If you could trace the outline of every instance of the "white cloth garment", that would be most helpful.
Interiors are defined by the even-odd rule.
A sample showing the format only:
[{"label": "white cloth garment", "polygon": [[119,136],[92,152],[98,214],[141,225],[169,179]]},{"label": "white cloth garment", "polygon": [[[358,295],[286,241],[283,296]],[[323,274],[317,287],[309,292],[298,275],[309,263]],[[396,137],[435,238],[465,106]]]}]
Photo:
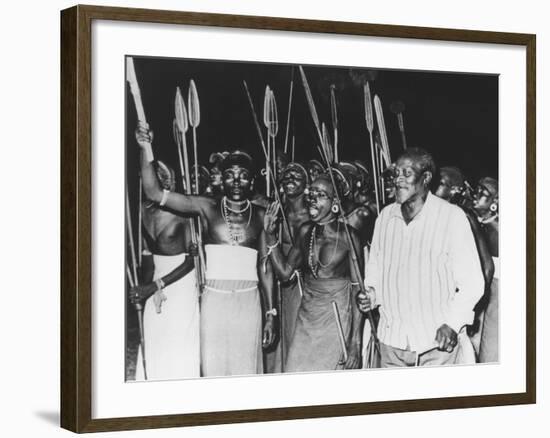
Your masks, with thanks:
[{"label": "white cloth garment", "polygon": [[413,351],[423,351],[432,347],[438,327],[445,323],[458,333],[465,324],[471,324],[474,316],[473,308],[483,294],[484,284],[479,258],[471,228],[463,210],[429,193],[422,209],[408,225],[404,221],[399,204],[395,203],[383,209],[376,221],[372,245],[367,266],[366,285],[375,288],[376,305],[380,305],[380,320],[378,328],[378,337],[384,344]]},{"label": "white cloth garment", "polygon": [[205,246],[206,258],[206,285],[201,304],[201,368],[203,376],[220,376],[258,374],[263,372],[262,355],[262,319],[260,293],[258,289],[258,251],[242,246],[209,244]]},{"label": "white cloth garment", "polygon": [[205,274],[206,280],[221,280],[258,281],[257,264],[258,252],[254,249],[246,247],[233,245],[207,244],[205,248],[207,268]]},{"label": "white cloth garment", "polygon": [[[161,304],[160,313],[158,313],[152,296],[146,301],[144,312],[144,324],[145,354],[148,380],[168,380],[200,377],[199,302],[194,271],[190,271],[186,276],[164,288],[163,292],[166,298]],[[171,272],[185,261],[186,253],[173,256],[153,255],[155,268],[154,279],[160,278]],[[140,347],[136,367],[136,380],[144,380],[141,351]]]}]

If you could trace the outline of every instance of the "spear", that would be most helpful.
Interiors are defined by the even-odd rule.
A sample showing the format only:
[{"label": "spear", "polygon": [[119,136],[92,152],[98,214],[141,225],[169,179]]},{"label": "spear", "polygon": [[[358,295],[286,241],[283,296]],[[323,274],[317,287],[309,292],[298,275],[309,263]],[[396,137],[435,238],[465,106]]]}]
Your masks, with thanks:
[{"label": "spear", "polygon": [[289,134],[290,122],[292,105],[293,93],[293,83],[294,69],[295,68],[291,67],[291,78],[289,90],[289,99],[287,115],[287,119],[285,137],[284,153],[287,154],[288,152],[288,142]]},{"label": "spear", "polygon": [[[127,57],[126,62],[126,76],[134,102],[138,120],[143,127],[148,127],[147,123],[139,86],[132,57]],[[132,263],[132,267],[134,278],[133,284],[138,285],[137,265],[134,242],[131,219],[128,192],[126,188],[126,215],[128,236],[131,249]],[[145,381],[147,378],[143,320],[142,305],[138,301],[135,305],[138,321],[140,336],[140,343],[142,351],[142,363]],[[142,182],[140,176],[139,181],[139,201],[140,203],[138,213],[138,244],[139,256],[138,254],[139,265],[141,265],[141,247],[142,243],[141,228],[141,208]],[[152,162],[154,158],[151,148],[145,151],[147,161]]]},{"label": "spear", "polygon": [[[254,107],[253,103],[246,81],[242,81],[247,95],[253,118],[264,156],[267,160],[269,151],[266,147],[261,130],[256,111]],[[274,195],[276,200],[281,207],[281,211],[284,225],[287,232],[290,238],[292,246],[294,246],[294,241],[289,223],[283,208],[282,207],[282,203],[279,194],[279,192],[276,188],[276,182],[275,177],[272,171],[270,166],[267,166],[267,177],[273,182],[274,188]]]},{"label": "spear", "polygon": [[335,86],[333,83],[330,87],[331,101],[331,113],[332,123],[334,135],[334,160],[337,164],[339,162],[338,147],[338,126],[337,105],[335,93]]},{"label": "spear", "polygon": [[[382,104],[380,99],[378,95],[375,95],[374,100],[375,111],[376,113],[379,131],[380,137],[382,157],[383,157],[388,167],[391,163],[391,158],[388,140],[386,130],[383,112]],[[385,194],[382,190],[382,195],[385,204]],[[381,159],[380,166],[381,164],[381,173],[382,171],[383,163]]]},{"label": "spear", "polygon": [[[281,214],[283,219],[283,224],[288,234],[292,246],[294,246],[294,240],[289,222],[284,210],[277,186],[277,182],[271,166],[267,165],[266,167],[267,173],[266,177],[270,178],[273,183],[273,189],[274,196],[280,207]],[[243,81],[243,83],[247,96],[251,110],[257,132],[264,155],[267,161],[269,151],[266,147],[263,138],[259,122],[246,81]],[[278,285],[277,293],[279,302],[282,309],[282,298],[280,284],[278,281]],[[284,351],[281,344],[281,370],[284,370]],[[298,286],[301,294],[302,294],[302,286],[299,274],[297,277]],[[281,318],[281,336],[284,336],[283,320]],[[264,102],[264,124],[269,121],[265,117],[266,112],[265,109],[265,99]],[[269,140],[270,133],[268,129],[268,138]],[[275,108],[275,114],[276,112],[276,106]]]},{"label": "spear", "polygon": [[[195,194],[199,196],[199,177],[198,154],[196,131],[200,123],[200,103],[196,86],[194,80],[191,79],[188,93],[189,123],[193,129],[194,155],[195,183]],[[200,272],[201,276],[201,285],[205,282],[204,276],[205,256],[203,252],[202,237],[202,225],[201,221],[197,219],[196,221],[197,231],[197,238],[200,264],[201,268]]]},{"label": "spear", "polygon": [[197,142],[196,130],[200,123],[200,107],[198,95],[194,80],[191,79],[190,82],[188,94],[189,123],[193,129],[194,162],[195,176],[195,194],[198,195],[199,194],[198,165]]},{"label": "spear", "polygon": [[374,104],[379,130],[382,149],[384,151],[384,155],[388,165],[391,163],[391,157],[388,140],[384,119],[382,104],[380,98],[375,94],[374,100]]},{"label": "spear", "polygon": [[269,173],[268,169],[270,168],[271,156],[271,150],[270,141],[271,137],[269,134],[269,122],[268,117],[269,107],[270,89],[269,85],[266,85],[264,96],[263,115],[263,122],[265,127],[267,131],[267,143],[266,170],[266,195],[269,199],[271,190],[270,184],[270,180]]},{"label": "spear", "polygon": [[278,115],[276,102],[273,90],[270,89],[268,101],[268,110],[266,119],[268,124],[268,134],[271,138],[272,154],[272,160],[273,172],[276,180],[277,180],[276,163],[276,144],[275,142],[278,131]]},{"label": "spear", "polygon": [[293,134],[292,138],[292,142],[291,157],[291,161],[294,162],[295,160],[295,137]]},{"label": "spear", "polygon": [[[129,283],[132,288],[139,284],[136,265],[136,258],[130,209],[128,190],[126,187],[126,203],[125,207],[126,213],[126,226],[131,253],[132,272],[130,272],[130,268],[126,265]],[[135,305],[136,312],[138,319],[138,323],[140,338],[140,344],[142,352],[142,364],[144,375],[144,379],[147,380],[144,333],[143,312],[143,307],[140,302],[136,302]],[[131,277],[133,272],[133,278]]]},{"label": "spear", "polygon": [[[175,120],[176,130],[178,135],[176,135],[177,146],[183,153],[183,163],[180,156],[180,169],[182,177],[182,180],[186,194],[191,195],[191,188],[189,166],[189,160],[185,135],[189,127],[188,121],[188,117],[183,98],[179,87],[177,87],[175,101]],[[203,282],[202,283],[203,275],[200,259],[200,257],[196,256],[194,258],[196,280],[200,291],[202,290]],[[196,245],[198,241],[197,233],[194,220],[190,217],[189,222],[191,233],[192,243]]]},{"label": "spear", "polygon": [[375,195],[378,215],[380,211],[380,207],[378,191],[378,184],[377,165],[375,157],[375,149],[373,140],[373,136],[374,122],[370,87],[368,82],[365,82],[363,89],[364,91],[364,102],[365,114],[366,126],[369,133],[370,144],[372,164],[373,172],[373,176],[375,188]]},{"label": "spear", "polygon": [[405,150],[407,149],[407,145],[404,126],[404,122],[403,113],[405,109],[405,104],[401,101],[394,101],[390,106],[390,110],[396,115],[398,123],[399,130],[401,134],[403,149]]},{"label": "spear", "polygon": [[[143,126],[147,128],[148,126],[146,119],[139,86],[136,75],[135,70],[134,62],[132,57],[127,57],[126,68],[126,78],[129,84],[131,93],[132,93],[137,115],[137,119]],[[146,157],[149,162],[152,162],[154,159],[151,149],[145,151]]]},{"label": "spear", "polygon": [[[344,224],[345,235],[349,246],[352,260],[352,268],[354,269],[356,277],[360,280],[359,285],[362,294],[366,295],[366,289],[363,280],[363,276],[360,268],[355,246],[352,239],[345,213],[342,207],[342,203],[337,190],[337,186],[332,167],[329,165],[327,169],[333,187],[335,199],[339,208],[340,219]],[[323,142],[323,138],[316,109],[308,82],[302,67],[300,66],[300,70],[307,100],[311,115],[315,125],[326,161],[329,162],[329,154],[330,156],[329,146]],[[367,315],[371,329],[371,335],[376,343],[378,341],[376,334],[374,321],[370,311]]]}]

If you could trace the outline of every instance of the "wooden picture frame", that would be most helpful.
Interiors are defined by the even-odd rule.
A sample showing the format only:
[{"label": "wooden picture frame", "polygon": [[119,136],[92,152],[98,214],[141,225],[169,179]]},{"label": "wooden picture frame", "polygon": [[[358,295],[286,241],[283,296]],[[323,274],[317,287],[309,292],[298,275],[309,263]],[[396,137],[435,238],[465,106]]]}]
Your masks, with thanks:
[{"label": "wooden picture frame", "polygon": [[[61,12],[61,426],[75,432],[89,432],[265,421],[417,411],[536,403],[536,205],[535,98],[536,84],[535,73],[536,35],[524,34],[309,20],[281,18],[88,6],[76,6]],[[526,263],[526,392],[519,393],[325,405],[167,415],[92,419],[92,412],[92,212],[92,98],[91,81],[92,59],[92,24],[93,20],[102,20],[270,30],[363,36],[509,45],[526,47],[526,140]]]}]

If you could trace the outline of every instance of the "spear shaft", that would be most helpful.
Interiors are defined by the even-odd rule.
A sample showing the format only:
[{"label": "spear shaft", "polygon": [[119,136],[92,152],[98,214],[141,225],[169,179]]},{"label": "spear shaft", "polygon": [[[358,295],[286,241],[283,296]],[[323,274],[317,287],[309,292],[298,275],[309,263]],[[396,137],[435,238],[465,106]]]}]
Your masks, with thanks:
[{"label": "spear shaft", "polygon": [[[291,113],[293,94],[293,78],[290,82],[289,99],[286,128],[285,137],[285,141],[284,150],[285,154],[288,153],[288,143],[289,133],[290,123]],[[293,67],[292,69],[292,76],[293,74]]]},{"label": "spear shaft", "polygon": [[[135,248],[133,236],[132,222],[131,220],[129,200],[128,190],[126,187],[126,219],[127,223],[126,225],[131,252],[131,258],[133,275],[133,279],[128,265],[126,265],[129,283],[131,287],[137,286],[139,283],[139,278],[137,274]],[[144,328],[142,306],[139,302],[134,305],[137,314],[140,337],[140,344],[142,352],[142,364],[144,375],[144,379],[147,380],[146,361],[145,352]]]},{"label": "spear shaft", "polygon": [[371,97],[369,82],[366,82],[363,87],[364,95],[365,118],[366,122],[367,129],[369,133],[371,156],[374,186],[377,210],[378,215],[380,212],[380,206],[378,186],[377,158],[375,154],[376,147],[373,141],[373,137],[374,121]]}]

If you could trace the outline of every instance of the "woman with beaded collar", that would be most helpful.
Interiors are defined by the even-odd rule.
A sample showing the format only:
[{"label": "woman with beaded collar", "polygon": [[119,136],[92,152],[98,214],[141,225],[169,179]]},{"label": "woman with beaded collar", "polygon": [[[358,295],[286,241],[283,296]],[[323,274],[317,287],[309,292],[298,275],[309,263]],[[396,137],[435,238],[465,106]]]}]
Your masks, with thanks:
[{"label": "woman with beaded collar", "polygon": [[[250,198],[252,187],[253,164],[251,156],[241,151],[234,151],[228,154],[220,165],[222,175],[224,195],[221,199],[203,196],[186,195],[161,189],[155,176],[153,167],[150,161],[152,134],[145,126],[137,125],[136,138],[141,150],[141,166],[144,190],[149,199],[180,213],[197,216],[201,219],[206,257],[206,283],[201,301],[201,372],[203,376],[215,376],[263,373],[262,347],[269,348],[275,341],[275,320],[277,312],[273,304],[273,280],[271,266],[261,266],[260,259],[267,251],[265,234],[262,227],[265,210],[251,203]],[[261,318],[263,304],[265,317]],[[262,331],[262,318],[265,323]]]},{"label": "woman with beaded collar", "polygon": [[[266,212],[264,224],[271,261],[275,272],[281,281],[287,280],[297,268],[304,272],[304,291],[285,366],[285,372],[332,370],[344,368],[358,368],[360,364],[361,339],[359,330],[360,314],[354,303],[354,296],[359,290],[358,286],[359,279],[354,277],[351,267],[352,251],[346,240],[344,225],[338,218],[338,207],[335,190],[328,175],[323,173],[311,184],[307,194],[307,204],[310,221],[301,226],[295,238],[295,245],[286,257],[278,245],[277,233],[278,211],[280,207],[277,203],[271,204]],[[347,361],[342,360],[344,356],[339,339],[339,330],[333,309],[333,301],[338,306],[348,357]],[[356,230],[349,228],[357,251],[360,246],[360,240]]]}]

